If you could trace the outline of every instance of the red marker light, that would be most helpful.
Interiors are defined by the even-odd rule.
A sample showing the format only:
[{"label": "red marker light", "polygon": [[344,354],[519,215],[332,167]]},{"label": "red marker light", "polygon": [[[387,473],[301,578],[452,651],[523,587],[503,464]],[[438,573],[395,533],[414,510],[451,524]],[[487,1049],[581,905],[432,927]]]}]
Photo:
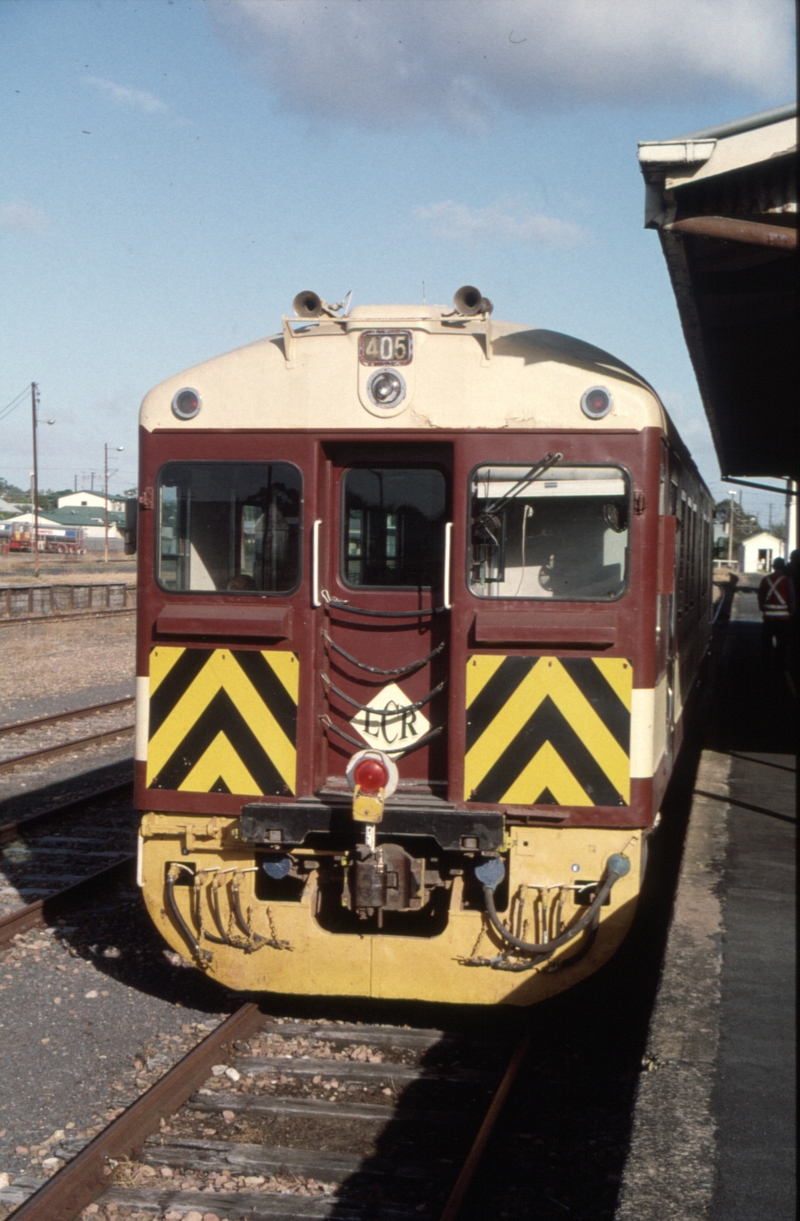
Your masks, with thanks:
[{"label": "red marker light", "polygon": [[353,780],[360,790],[367,795],[377,795],[381,788],[386,788],[389,778],[387,770],[382,762],[378,758],[366,757],[359,761],[353,772]]}]

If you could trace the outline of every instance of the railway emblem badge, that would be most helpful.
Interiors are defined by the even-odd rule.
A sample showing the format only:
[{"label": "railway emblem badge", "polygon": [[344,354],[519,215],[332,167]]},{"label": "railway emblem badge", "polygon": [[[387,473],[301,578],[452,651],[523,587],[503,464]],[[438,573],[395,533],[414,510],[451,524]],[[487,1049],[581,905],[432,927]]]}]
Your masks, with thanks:
[{"label": "railway emblem badge", "polygon": [[419,708],[415,708],[397,684],[391,683],[375,695],[371,701],[349,722],[369,745],[383,750],[390,754],[407,748],[430,731],[431,724]]}]

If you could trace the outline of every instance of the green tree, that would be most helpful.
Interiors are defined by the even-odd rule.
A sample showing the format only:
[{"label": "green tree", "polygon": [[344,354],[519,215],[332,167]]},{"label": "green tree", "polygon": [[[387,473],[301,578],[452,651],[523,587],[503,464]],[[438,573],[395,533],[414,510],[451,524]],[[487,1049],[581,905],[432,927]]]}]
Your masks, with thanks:
[{"label": "green tree", "polygon": [[730,528],[731,516],[731,505],[733,509],[733,557],[737,557],[739,544],[762,529],[757,515],[746,513],[737,500],[732,497],[715,503],[714,510],[714,522],[726,526],[726,534],[718,538],[714,545],[715,558],[727,558],[729,551],[729,537],[727,532]]}]

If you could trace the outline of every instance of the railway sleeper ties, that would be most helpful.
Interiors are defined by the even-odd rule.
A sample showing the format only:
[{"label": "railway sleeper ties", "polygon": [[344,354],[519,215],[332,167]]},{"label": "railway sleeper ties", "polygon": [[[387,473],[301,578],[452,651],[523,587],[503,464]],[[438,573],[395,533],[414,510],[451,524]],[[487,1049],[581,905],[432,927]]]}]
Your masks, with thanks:
[{"label": "railway sleeper ties", "polygon": [[[578,960],[587,952],[595,938],[600,918],[600,909],[608,899],[615,883],[630,871],[630,862],[623,854],[615,853],[609,857],[603,882],[597,887],[595,895],[584,914],[571,926],[550,939],[548,933],[549,891],[558,890],[556,924],[560,931],[564,892],[585,890],[585,885],[532,886],[527,888],[537,890],[540,913],[541,942],[528,942],[515,935],[504,925],[497,912],[494,900],[494,892],[505,876],[505,865],[499,857],[490,857],[475,868],[476,877],[482,883],[487,918],[495,931],[511,949],[493,958],[481,958],[474,956],[462,960],[465,965],[490,967],[494,969],[513,971],[528,970],[550,959],[555,952],[585,931],[587,936],[584,946],[577,954],[549,965],[549,970],[557,970]],[[508,959],[512,951],[534,957],[532,961],[513,962]],[[520,893],[518,899],[520,921],[524,906],[524,894]]]},{"label": "railway sleeper ties", "polygon": [[[252,928],[252,907],[244,911],[242,896],[245,873],[258,873],[258,867],[208,868],[195,872],[186,864],[175,862],[168,867],[166,882],[166,893],[170,909],[201,967],[209,966],[213,953],[203,948],[204,941],[239,949],[249,954],[265,947],[291,951],[290,942],[278,939],[270,907],[266,911],[271,937],[264,937]],[[175,887],[184,873],[191,880],[192,894],[192,915],[197,931],[196,935],[180,910],[175,894]],[[204,920],[203,894],[206,890],[206,904],[219,935],[209,931]],[[227,900],[228,912],[227,923],[222,912],[220,893],[230,885],[231,898]]]}]

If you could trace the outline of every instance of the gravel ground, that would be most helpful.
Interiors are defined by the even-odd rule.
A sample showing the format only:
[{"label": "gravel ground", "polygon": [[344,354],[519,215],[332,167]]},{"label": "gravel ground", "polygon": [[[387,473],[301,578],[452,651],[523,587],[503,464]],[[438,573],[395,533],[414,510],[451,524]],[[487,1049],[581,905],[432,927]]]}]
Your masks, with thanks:
[{"label": "gravel ground", "polygon": [[[21,820],[42,810],[65,804],[110,787],[133,781],[133,765],[130,753],[130,739],[121,739],[119,743],[111,743],[109,748],[94,749],[90,752],[75,752],[75,756],[61,756],[47,767],[44,763],[37,769],[27,769],[18,775],[16,771],[5,775],[0,774],[0,825]],[[107,754],[123,756],[116,761],[96,766],[98,756]]]},{"label": "gravel ground", "polygon": [[133,725],[134,710],[132,704],[68,721],[64,721],[26,730],[0,737],[0,763],[5,763],[33,751],[46,750],[74,742],[82,738],[121,729],[131,729]]},{"label": "gravel ground", "polygon": [[0,724],[7,724],[132,695],[134,691],[135,661],[135,614],[94,618],[30,622],[1,626],[0,636],[5,664],[0,668]]},{"label": "gravel ground", "polygon": [[[124,779],[133,779],[132,736],[128,734],[91,747],[60,756],[52,761],[43,760],[0,774],[0,818],[2,822],[10,821],[12,812],[20,808],[27,798],[26,808],[33,810],[70,799],[73,791],[72,780],[79,780],[88,773],[100,772]],[[86,791],[95,786],[83,785]]]},{"label": "gravel ground", "polygon": [[106,564],[101,560],[84,558],[80,559],[48,557],[41,560],[38,581],[34,574],[33,561],[25,555],[0,555],[0,588],[36,585],[65,584],[97,584],[122,582],[135,584],[137,577],[135,557],[128,560],[115,559]]},{"label": "gravel ground", "polygon": [[21,935],[7,951],[0,953],[0,1183],[5,1173],[11,1181],[23,1174],[46,1177],[62,1164],[42,1164],[63,1136],[93,1136],[214,1027],[235,1002],[198,972],[180,965],[178,957],[165,949],[145,914],[137,890],[130,889],[108,904],[109,893],[69,913],[70,923]]},{"label": "gravel ground", "polygon": [[16,837],[0,846],[0,917],[68,886],[89,875],[135,854],[139,817],[132,804],[128,786],[120,792],[108,794],[46,821],[20,828]]}]

